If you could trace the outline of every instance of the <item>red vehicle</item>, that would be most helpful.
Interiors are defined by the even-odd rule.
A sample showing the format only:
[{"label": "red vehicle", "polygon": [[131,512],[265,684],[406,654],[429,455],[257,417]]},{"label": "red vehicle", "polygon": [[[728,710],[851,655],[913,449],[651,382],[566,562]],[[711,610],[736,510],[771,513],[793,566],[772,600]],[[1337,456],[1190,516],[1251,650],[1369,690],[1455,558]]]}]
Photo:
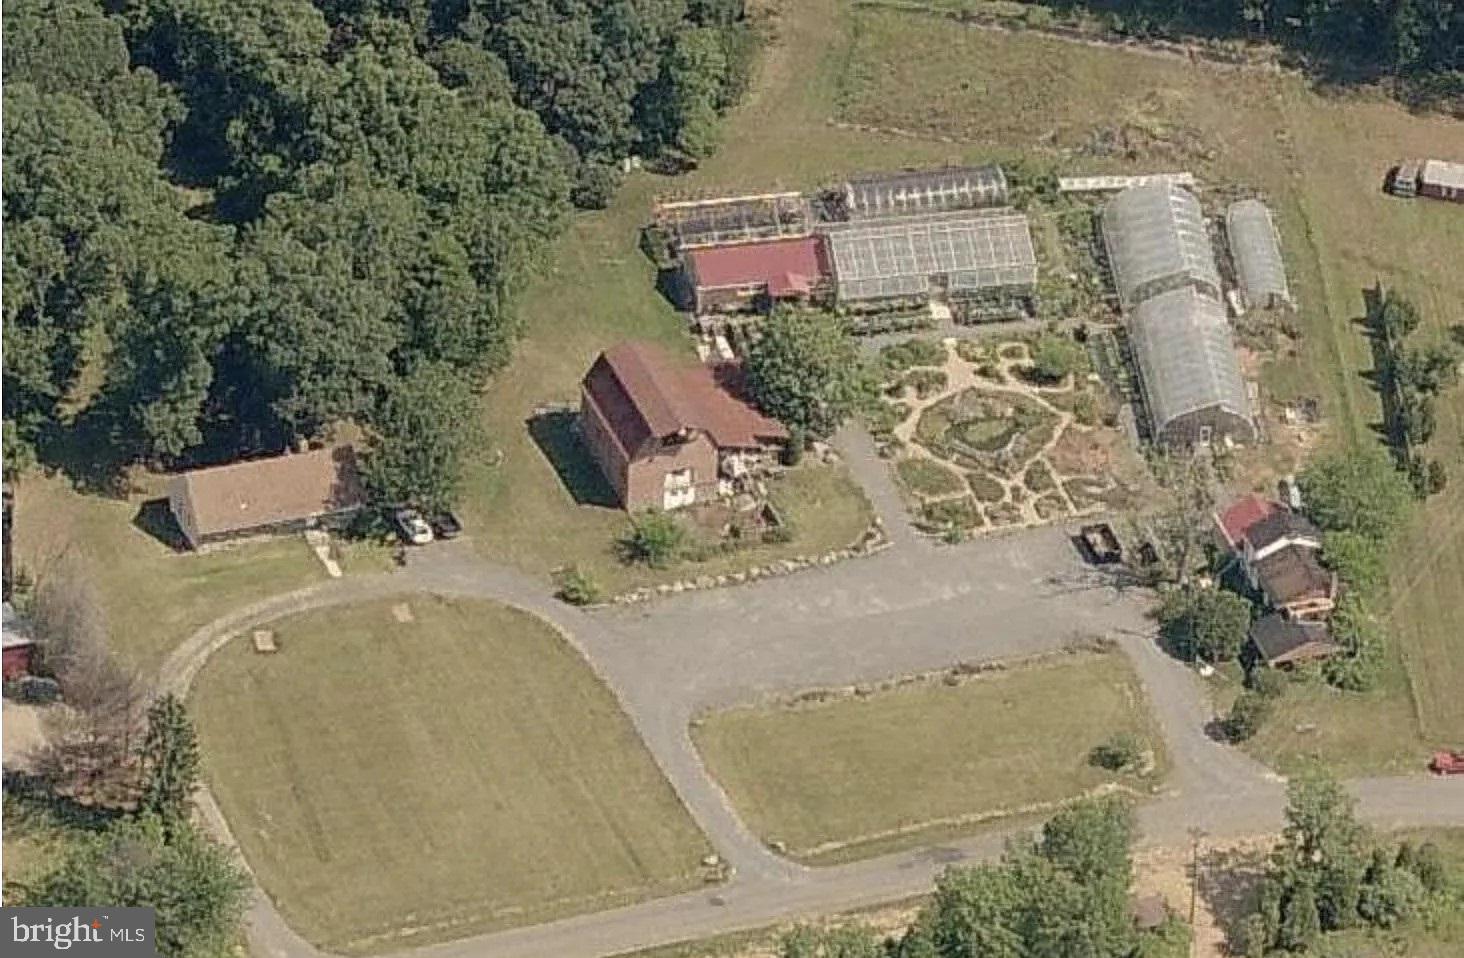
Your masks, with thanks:
[{"label": "red vehicle", "polygon": [[1435,752],[1430,763],[1430,770],[1437,774],[1444,775],[1464,774],[1464,751],[1452,750],[1443,750]]}]

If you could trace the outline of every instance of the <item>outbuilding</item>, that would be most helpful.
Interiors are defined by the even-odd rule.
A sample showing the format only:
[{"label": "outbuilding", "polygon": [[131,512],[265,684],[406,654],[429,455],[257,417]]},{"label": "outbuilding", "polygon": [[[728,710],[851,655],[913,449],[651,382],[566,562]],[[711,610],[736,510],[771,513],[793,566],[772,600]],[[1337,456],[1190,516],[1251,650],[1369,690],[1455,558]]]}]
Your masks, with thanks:
[{"label": "outbuilding", "polygon": [[1418,195],[1457,202],[1464,202],[1464,163],[1460,163],[1430,159],[1423,162],[1418,175]]},{"label": "outbuilding", "polygon": [[1007,176],[999,165],[981,166],[955,166],[864,175],[852,178],[840,190],[844,215],[852,221],[1007,206],[1009,199]]},{"label": "outbuilding", "polygon": [[696,248],[683,251],[684,268],[696,313],[733,312],[766,309],[777,303],[810,301],[827,288],[829,269],[821,236],[806,237]]},{"label": "outbuilding", "polygon": [[1328,658],[1342,651],[1341,646],[1333,640],[1326,624],[1322,622],[1293,620],[1279,613],[1272,613],[1258,619],[1252,626],[1249,634],[1250,640],[1260,660],[1270,667],[1290,667],[1307,662]]},{"label": "outbuilding", "polygon": [[352,446],[341,446],[188,471],[175,476],[169,485],[169,505],[183,535],[191,548],[233,539],[288,532],[345,521],[365,504],[365,495]]},{"label": "outbuilding", "polygon": [[1231,203],[1226,214],[1226,234],[1240,287],[1250,306],[1263,309],[1291,306],[1291,298],[1279,238],[1269,209],[1260,200],[1250,199]]}]

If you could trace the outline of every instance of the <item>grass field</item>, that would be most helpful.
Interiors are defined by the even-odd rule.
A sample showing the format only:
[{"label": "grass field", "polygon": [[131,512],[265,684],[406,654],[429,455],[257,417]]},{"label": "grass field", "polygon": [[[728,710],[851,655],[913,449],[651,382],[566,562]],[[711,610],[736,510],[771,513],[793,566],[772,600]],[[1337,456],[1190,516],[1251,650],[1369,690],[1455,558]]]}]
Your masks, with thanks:
[{"label": "grass field", "polygon": [[[111,632],[113,648],[146,674],[155,670],[167,653],[193,630],[223,614],[255,600],[322,581],[326,572],[299,537],[285,537],[240,545],[202,555],[178,552],[136,522],[143,504],[161,494],[161,483],[149,493],[118,499],[77,493],[63,479],[31,476],[16,485],[16,561],[23,567],[34,571],[59,554],[72,549],[83,558],[84,566],[96,585]],[[364,545],[346,554],[341,565],[348,571],[385,568],[385,551]]]},{"label": "grass field", "polygon": [[[1327,444],[1344,447],[1379,442],[1380,405],[1367,374],[1373,365],[1369,345],[1356,321],[1364,312],[1363,290],[1379,280],[1415,299],[1427,318],[1418,342],[1443,338],[1464,319],[1464,215],[1452,204],[1400,201],[1380,192],[1385,171],[1405,155],[1464,156],[1464,123],[1411,113],[1375,95],[1323,95],[1293,75],[1235,71],[1173,59],[1074,44],[1037,35],[963,28],[945,19],[870,9],[848,15],[847,69],[837,87],[837,115],[845,121],[955,138],[963,150],[1003,155],[1022,145],[1067,171],[1192,170],[1207,184],[1259,191],[1277,213],[1303,334],[1294,353],[1269,357],[1261,379],[1267,398],[1317,397],[1323,405]],[[1464,482],[1455,481],[1423,508],[1395,549],[1390,631],[1399,661],[1379,696],[1341,696],[1315,689],[1294,697],[1253,747],[1264,757],[1286,764],[1309,752],[1352,770],[1415,768],[1426,746],[1464,735],[1464,657],[1458,656],[1456,621],[1464,591]],[[1439,428],[1429,453],[1445,461],[1455,479],[1464,478],[1464,389],[1455,389],[1438,405]]]},{"label": "grass field", "polygon": [[750,827],[765,840],[783,842],[795,857],[820,864],[868,856],[972,831],[995,820],[1025,817],[1116,778],[1088,763],[1089,750],[1119,732],[1132,732],[1154,746],[1159,742],[1136,679],[1122,654],[1073,653],[986,673],[952,685],[935,678],[864,696],[839,696],[823,701],[725,711],[708,716],[693,729],[694,738],[708,764]]},{"label": "grass field", "polygon": [[417,596],[409,602],[414,622],[398,622],[391,601],[308,614],[283,621],[276,629],[280,653],[260,657],[243,641],[222,649],[201,676],[192,698],[209,780],[251,867],[294,929],[327,951],[350,954],[393,950],[510,925],[528,924],[700,886],[700,858],[710,850],[606,688],[559,635],[534,617],[496,605]]}]

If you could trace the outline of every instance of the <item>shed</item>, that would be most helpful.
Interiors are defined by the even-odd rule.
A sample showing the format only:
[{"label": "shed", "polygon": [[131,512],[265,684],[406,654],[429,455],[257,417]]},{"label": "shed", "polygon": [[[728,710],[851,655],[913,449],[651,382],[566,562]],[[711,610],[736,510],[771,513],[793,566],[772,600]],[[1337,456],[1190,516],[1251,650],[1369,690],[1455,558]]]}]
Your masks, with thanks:
[{"label": "shed", "polygon": [[1192,193],[1170,182],[1128,188],[1110,201],[1103,212],[1102,223],[1105,243],[1120,302],[1125,309],[1132,309],[1149,297],[1171,290],[1190,287],[1218,300],[1221,294],[1221,282],[1200,204]]},{"label": "shed", "polygon": [[1035,291],[1038,266],[1026,216],[1014,212],[984,213],[958,212],[825,226],[838,301],[844,304],[896,300],[925,300],[942,295],[957,298],[977,296],[984,292],[1011,291],[1026,295]]},{"label": "shed", "polygon": [[194,549],[211,542],[256,535],[287,532],[341,520],[359,510],[366,500],[353,447],[342,446],[188,471],[175,476],[169,486],[169,505],[187,542]]},{"label": "shed", "polygon": [[1459,163],[1433,159],[1424,161],[1418,175],[1418,194],[1427,197],[1464,203],[1464,163]]},{"label": "shed", "polygon": [[1226,213],[1226,236],[1236,268],[1238,281],[1250,305],[1260,308],[1272,308],[1291,305],[1291,300],[1279,238],[1269,209],[1260,200],[1250,199],[1231,204]]},{"label": "shed", "polygon": [[1231,334],[1222,305],[1192,288],[1180,287],[1145,299],[1129,314],[1128,333],[1154,442],[1165,445],[1194,446],[1222,440],[1251,441],[1257,438],[1246,387],[1240,371]]},{"label": "shed", "polygon": [[1009,195],[1007,179],[1000,165],[960,166],[863,175],[851,179],[844,184],[842,192],[846,216],[859,220],[948,211],[998,207],[1007,205]]},{"label": "shed", "polygon": [[36,644],[27,622],[20,617],[10,602],[6,601],[0,607],[3,624],[0,628],[0,659],[4,660],[0,667],[0,675],[6,681],[16,680],[32,673]]},{"label": "shed", "polygon": [[1332,656],[1342,651],[1341,646],[1333,640],[1325,623],[1293,620],[1279,613],[1271,613],[1257,620],[1251,627],[1250,640],[1261,660],[1271,667],[1287,667]]}]

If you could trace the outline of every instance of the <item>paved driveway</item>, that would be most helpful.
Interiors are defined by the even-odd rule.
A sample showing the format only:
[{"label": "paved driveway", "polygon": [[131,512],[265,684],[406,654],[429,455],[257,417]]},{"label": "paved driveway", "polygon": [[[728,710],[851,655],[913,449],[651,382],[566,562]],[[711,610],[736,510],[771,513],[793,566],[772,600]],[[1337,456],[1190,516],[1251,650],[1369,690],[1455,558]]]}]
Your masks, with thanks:
[{"label": "paved driveway", "polygon": [[[484,562],[463,542],[423,550],[403,572],[339,580],[258,603],[196,632],[163,666],[163,687],[184,690],[213,649],[255,624],[309,608],[421,590],[501,601],[538,614],[558,626],[615,693],[671,784],[736,876],[714,889],[417,950],[425,958],[564,958],[605,955],[889,900],[925,891],[943,867],[1000,852],[1005,833],[833,868],[809,869],[771,853],[742,823],[692,745],[687,724],[695,712],[818,685],[842,685],[1057,648],[1072,639],[1102,634],[1116,639],[1132,660],[1163,730],[1174,767],[1169,794],[1140,809],[1142,840],[1156,844],[1183,843],[1194,826],[1214,835],[1250,834],[1278,828],[1285,801],[1281,781],[1241,753],[1212,741],[1204,731],[1214,716],[1196,676],[1157,648],[1143,593],[1117,591],[1107,578],[1082,565],[1064,529],[1056,527],[985,537],[959,547],[938,546],[912,535],[885,470],[857,437],[841,437],[846,456],[884,518],[895,546],[875,556],[721,590],[687,593],[644,605],[586,613],[553,600],[544,582]],[[1365,816],[1384,824],[1464,824],[1464,782],[1413,778],[1353,782]],[[257,951],[283,958],[314,958],[319,952],[292,932],[261,893],[250,913],[251,942]],[[217,831],[228,833],[205,791],[200,801]]]}]

